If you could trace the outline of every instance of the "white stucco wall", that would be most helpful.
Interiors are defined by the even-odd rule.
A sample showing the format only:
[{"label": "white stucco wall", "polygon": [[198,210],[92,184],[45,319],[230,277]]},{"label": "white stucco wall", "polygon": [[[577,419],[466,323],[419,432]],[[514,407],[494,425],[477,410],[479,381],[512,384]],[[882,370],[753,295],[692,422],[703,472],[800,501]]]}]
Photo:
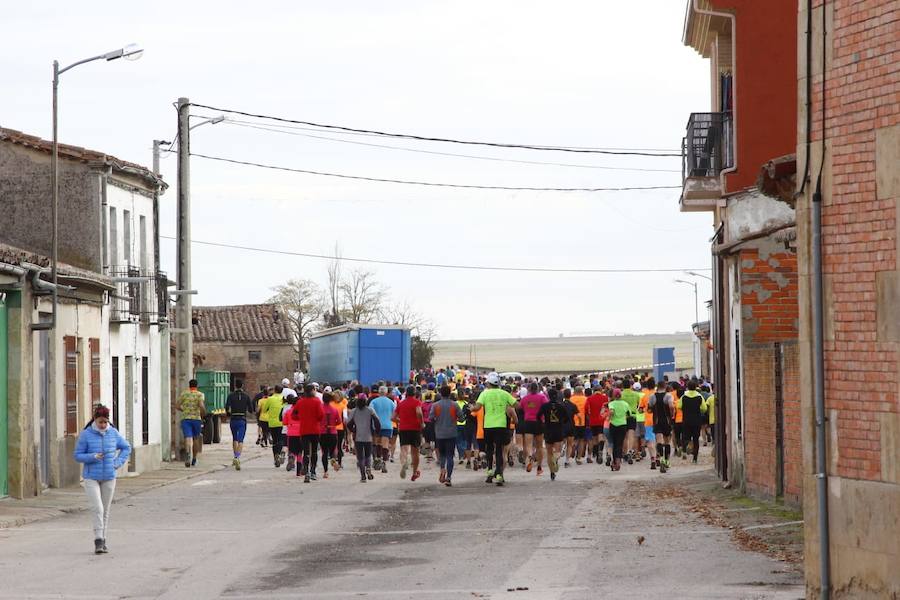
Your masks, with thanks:
[{"label": "white stucco wall", "polygon": [[762,231],[768,229],[784,225],[789,225],[795,223],[795,211],[784,202],[768,197],[757,191],[748,191],[728,198],[725,216],[726,228],[726,241],[731,242]]}]

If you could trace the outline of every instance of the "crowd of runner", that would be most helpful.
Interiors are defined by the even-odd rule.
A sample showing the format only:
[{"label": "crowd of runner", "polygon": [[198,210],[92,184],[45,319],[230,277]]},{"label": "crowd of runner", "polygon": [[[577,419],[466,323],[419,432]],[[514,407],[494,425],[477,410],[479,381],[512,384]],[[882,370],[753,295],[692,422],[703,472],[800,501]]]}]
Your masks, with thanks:
[{"label": "crowd of runner", "polygon": [[[382,381],[366,387],[355,381],[332,385],[312,382],[292,387],[288,378],[274,386],[265,386],[251,399],[239,382],[226,403],[234,444],[233,468],[239,469],[248,416],[257,416],[257,445],[271,447],[274,467],[282,467],[309,482],[328,477],[354,457],[361,484],[388,473],[388,466],[398,460],[400,478],[420,479],[422,461],[437,463],[439,482],[452,487],[454,467],[484,471],[485,482],[504,485],[504,469],[518,464],[541,478],[546,468],[552,481],[569,465],[596,464],[618,472],[624,465],[649,464],[648,468],[666,474],[676,457],[697,462],[701,446],[714,444],[715,400],[711,384],[702,378],[654,379],[648,374],[571,376],[563,378],[502,378],[496,371],[481,375],[450,367],[411,373],[407,383]],[[182,422],[187,448],[185,467],[196,464],[195,425]],[[193,380],[191,389],[183,394],[178,405],[187,417],[202,399]]]}]

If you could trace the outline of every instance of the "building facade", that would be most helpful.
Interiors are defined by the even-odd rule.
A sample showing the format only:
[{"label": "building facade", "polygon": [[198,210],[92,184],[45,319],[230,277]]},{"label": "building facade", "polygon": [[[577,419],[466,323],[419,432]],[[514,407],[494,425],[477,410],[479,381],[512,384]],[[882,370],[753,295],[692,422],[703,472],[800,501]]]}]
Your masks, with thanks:
[{"label": "building facade", "polygon": [[[900,182],[900,4],[895,0],[812,0],[799,2],[797,55],[799,59],[796,154],[806,183],[797,201],[798,249],[800,264],[801,430],[803,441],[805,552],[808,598],[819,597],[823,579],[830,580],[830,594],[836,598],[895,598],[900,596],[900,431],[900,272],[898,263]],[[813,238],[817,228],[813,213],[817,202],[821,210],[821,264],[823,337],[815,336],[817,271]],[[824,471],[819,470],[816,449],[816,418],[814,389],[824,394]],[[817,382],[815,377],[817,348],[823,355],[823,378]],[[819,532],[824,523],[827,540]]]},{"label": "building facade", "polygon": [[294,340],[288,321],[274,304],[252,304],[246,305],[193,307],[194,352],[202,369],[230,371],[233,386],[235,379],[245,381],[244,389],[253,395],[260,385],[279,385],[284,377],[291,379],[297,368],[297,355],[294,345]]},{"label": "building facade", "polygon": [[122,469],[140,471],[157,467],[163,454],[161,439],[168,429],[168,403],[162,400],[161,388],[168,380],[168,360],[162,360],[160,328],[165,326],[165,277],[157,270],[155,204],[166,184],[145,168],[96,151],[60,144],[59,149],[59,303],[53,329],[41,329],[52,316],[50,273],[51,238],[50,142],[9,129],[0,129],[0,286],[7,328],[0,345],[6,352],[6,396],[9,439],[6,446],[9,494],[18,498],[41,493],[42,489],[78,483],[81,467],[71,458],[76,438],[99,402],[111,408],[115,425],[132,441],[135,450],[130,464]]},{"label": "building facade", "polygon": [[800,473],[799,410],[798,279],[794,198],[796,108],[796,17],[792,4],[751,0],[688,0],[682,41],[710,61],[710,111],[691,114],[683,143],[683,188],[680,201],[682,211],[706,211],[714,217],[711,255],[713,270],[712,318],[709,334],[712,350],[711,371],[717,394],[717,467],[721,476],[742,490],[799,504],[802,494]]}]

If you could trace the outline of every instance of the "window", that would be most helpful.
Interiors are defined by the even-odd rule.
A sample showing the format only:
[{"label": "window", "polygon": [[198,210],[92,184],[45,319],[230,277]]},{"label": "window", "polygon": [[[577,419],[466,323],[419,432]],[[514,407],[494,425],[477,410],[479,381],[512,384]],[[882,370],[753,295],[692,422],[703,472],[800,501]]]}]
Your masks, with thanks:
[{"label": "window", "polygon": [[140,255],[138,258],[138,265],[144,270],[147,266],[147,241],[146,218],[143,214],[139,218],[139,245]]},{"label": "window", "polygon": [[77,341],[75,337],[71,336],[64,336],[64,354],[65,358],[64,369],[65,435],[76,435],[78,431],[78,368]]},{"label": "window", "polygon": [[149,357],[142,357],[141,372],[141,399],[142,421],[142,444],[145,445],[149,444]]},{"label": "window", "polygon": [[125,263],[130,265],[132,260],[131,251],[131,213],[127,210],[123,210],[123,256]]},{"label": "window", "polygon": [[118,428],[120,427],[119,420],[119,400],[120,396],[119,381],[119,357],[112,357],[112,416],[113,424]]},{"label": "window", "polygon": [[257,362],[261,361],[261,351],[257,350],[252,350],[248,351],[248,358],[250,361]]},{"label": "window", "polygon": [[117,212],[115,207],[109,207],[109,229],[110,229],[108,242],[109,248],[109,265],[114,266],[118,264],[118,233]]},{"label": "window", "polygon": [[97,338],[89,338],[90,365],[90,386],[91,410],[101,403],[101,381],[100,370],[101,366],[100,345],[100,340]]}]

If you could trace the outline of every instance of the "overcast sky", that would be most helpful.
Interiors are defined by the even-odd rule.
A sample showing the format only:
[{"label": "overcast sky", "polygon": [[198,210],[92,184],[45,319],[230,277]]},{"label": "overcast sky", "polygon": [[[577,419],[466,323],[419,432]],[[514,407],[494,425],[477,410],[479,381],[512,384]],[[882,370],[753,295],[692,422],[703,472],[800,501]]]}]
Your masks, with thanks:
[{"label": "overcast sky", "polygon": [[[137,41],[147,50],[140,61],[96,62],[63,74],[60,89],[60,140],[150,166],[152,139],[173,139],[177,123],[173,102],[182,95],[196,103],[315,122],[436,137],[543,145],[679,150],[689,112],[709,110],[708,63],[681,42],[685,2],[681,0],[488,1],[182,2],[20,2],[4,7],[0,43],[0,125],[49,138],[51,134],[51,63],[56,58],[63,65]],[[678,190],[582,193],[485,191],[360,182],[216,163],[194,157],[192,163],[193,239],[296,252],[332,253],[336,242],[346,257],[468,265],[563,268],[708,268],[711,217],[678,212]],[[564,274],[476,271],[359,265],[374,270],[396,300],[406,300],[434,321],[442,338],[549,336],[609,332],[649,333],[687,330],[694,319],[693,290],[670,273]],[[192,152],[288,167],[387,178],[483,185],[557,187],[680,186],[680,159],[611,156],[487,148],[302,131],[266,131],[230,121],[193,130]],[[194,245],[194,305],[264,302],[272,286],[295,276],[325,282],[327,261]],[[174,235],[176,158],[172,154],[162,161],[163,175],[171,186],[162,203],[162,235]],[[336,139],[436,152],[571,165],[528,164],[438,155],[340,142]],[[163,268],[174,276],[174,241],[162,239]],[[710,293],[709,283],[700,279],[701,308]],[[216,112],[192,107],[192,113],[215,116]]]}]

